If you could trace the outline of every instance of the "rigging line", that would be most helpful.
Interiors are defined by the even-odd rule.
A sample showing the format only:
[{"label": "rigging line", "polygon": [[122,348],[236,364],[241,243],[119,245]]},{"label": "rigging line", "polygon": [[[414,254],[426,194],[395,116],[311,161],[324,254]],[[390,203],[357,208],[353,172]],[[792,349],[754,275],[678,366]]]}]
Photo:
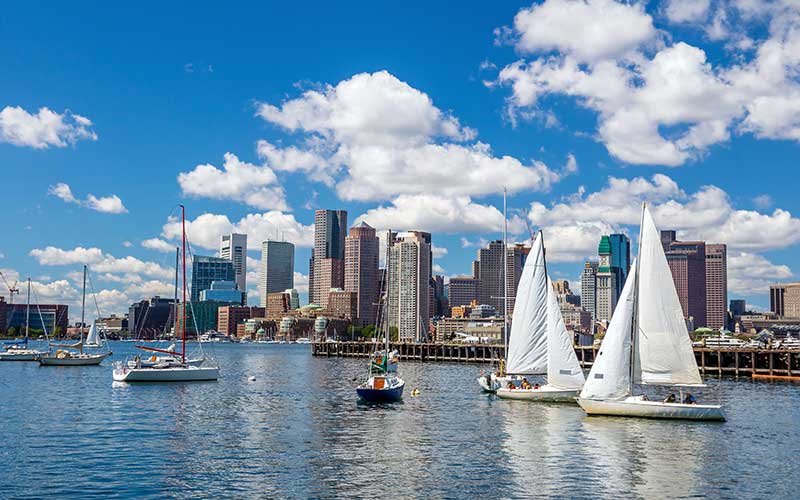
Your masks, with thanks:
[{"label": "rigging line", "polygon": [[[40,320],[45,336],[48,340],[49,344],[49,337],[46,326],[44,322],[43,318],[39,304],[38,296],[32,284],[30,286],[37,306],[37,310]],[[55,322],[56,315],[53,315]],[[54,328],[55,330],[55,323]]]}]

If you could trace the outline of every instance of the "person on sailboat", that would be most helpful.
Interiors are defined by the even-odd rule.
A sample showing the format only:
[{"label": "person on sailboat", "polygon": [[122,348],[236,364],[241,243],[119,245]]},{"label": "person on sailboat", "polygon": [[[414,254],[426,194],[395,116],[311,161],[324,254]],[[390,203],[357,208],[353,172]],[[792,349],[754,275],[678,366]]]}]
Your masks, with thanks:
[{"label": "person on sailboat", "polygon": [[696,404],[696,399],[691,393],[687,392],[683,402],[685,404]]},{"label": "person on sailboat", "polygon": [[674,403],[676,400],[675,394],[674,393],[670,393],[664,400],[665,403]]},{"label": "person on sailboat", "polygon": [[540,387],[538,383],[535,383],[533,387],[534,390],[538,390]]}]

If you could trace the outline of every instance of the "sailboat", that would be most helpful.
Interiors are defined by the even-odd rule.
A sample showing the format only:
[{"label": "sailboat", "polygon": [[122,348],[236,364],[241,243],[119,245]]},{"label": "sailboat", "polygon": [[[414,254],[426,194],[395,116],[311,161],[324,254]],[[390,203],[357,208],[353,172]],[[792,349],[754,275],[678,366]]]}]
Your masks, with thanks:
[{"label": "sailboat", "polygon": [[[85,347],[83,333],[85,314],[86,282],[87,275],[87,266],[83,265],[83,283],[80,338],[78,343],[70,344],[58,344],[47,342],[51,350],[39,357],[38,360],[41,366],[84,366],[99,365],[109,354],[109,352],[91,353],[83,352]],[[99,337],[92,342],[99,345]],[[59,348],[55,352],[51,352],[53,347]],[[96,328],[94,335],[97,335]]]},{"label": "sailboat", "polygon": [[721,405],[684,403],[682,397],[676,401],[651,401],[644,395],[635,395],[635,384],[678,387],[681,393],[685,387],[703,387],[677,293],[660,240],[660,236],[648,207],[644,203],[640,228],[638,256],[628,277],[600,349],[578,400],[579,405],[590,415],[706,420],[726,420]]},{"label": "sailboat", "polygon": [[[375,352],[370,358],[369,373],[367,380],[357,387],[357,395],[363,401],[376,403],[385,402],[395,402],[401,400],[405,383],[403,379],[396,375],[397,367],[397,360],[396,353],[391,353],[389,343],[389,332],[388,317],[385,313],[383,318],[385,343],[384,351]],[[386,272],[388,278],[388,270],[389,248],[391,244],[390,238],[387,237],[387,268]],[[381,290],[381,297],[385,304],[385,298],[384,290]],[[377,324],[380,325],[380,310]],[[392,235],[391,230],[387,234]],[[389,281],[385,278],[384,283]]]},{"label": "sailboat", "polygon": [[0,361],[36,361],[42,355],[47,352],[28,348],[30,315],[31,283],[30,277],[27,282],[27,299],[26,310],[25,333],[24,339],[4,343],[4,351],[0,353]]},{"label": "sailboat", "polygon": [[186,248],[185,207],[181,204],[182,236],[182,293],[183,315],[181,323],[181,331],[182,339],[180,353],[173,346],[169,349],[161,349],[144,346],[135,346],[145,351],[170,355],[169,358],[156,358],[155,362],[142,361],[139,356],[125,363],[120,362],[116,363],[112,378],[116,382],[165,382],[188,381],[210,381],[217,380],[219,376],[219,367],[206,362],[205,358],[198,364],[193,360],[187,360],[186,351],[186,333],[187,309],[186,292]]},{"label": "sailboat", "polygon": [[[506,369],[515,379],[496,390],[496,396],[507,399],[558,402],[574,402],[585,380],[584,375],[574,350],[572,335],[567,331],[551,281],[547,274],[543,235],[540,231],[533,242],[530,254],[527,258],[520,281],[515,303]],[[522,377],[546,375],[548,381],[543,385],[529,383],[521,385]]]}]

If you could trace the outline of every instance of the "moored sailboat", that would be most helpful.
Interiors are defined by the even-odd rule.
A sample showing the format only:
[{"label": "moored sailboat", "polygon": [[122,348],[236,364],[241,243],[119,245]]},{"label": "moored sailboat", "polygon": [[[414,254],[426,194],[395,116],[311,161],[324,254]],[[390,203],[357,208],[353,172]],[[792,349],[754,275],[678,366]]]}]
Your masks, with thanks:
[{"label": "moored sailboat", "polygon": [[3,350],[0,354],[0,361],[36,361],[42,355],[46,354],[46,352],[28,348],[29,333],[31,289],[31,281],[29,277],[27,280],[27,297],[25,327],[25,335],[23,339],[4,343]]},{"label": "moored sailboat", "polygon": [[659,234],[646,203],[643,209],[639,240],[639,254],[625,285],[600,349],[578,400],[579,405],[590,415],[607,415],[633,417],[706,420],[726,420],[721,405],[697,404],[672,397],[664,401],[651,401],[644,395],[635,395],[635,384],[677,387],[682,392],[684,388],[703,387],[672,276],[660,240]]},{"label": "moored sailboat", "polygon": [[[521,277],[516,298],[506,371],[515,378],[496,390],[497,397],[508,399],[557,402],[574,402],[584,382],[585,378],[574,351],[573,340],[566,328],[552,284],[547,274],[543,235],[540,231],[534,240]],[[546,375],[546,384],[530,383],[526,377]]]}]

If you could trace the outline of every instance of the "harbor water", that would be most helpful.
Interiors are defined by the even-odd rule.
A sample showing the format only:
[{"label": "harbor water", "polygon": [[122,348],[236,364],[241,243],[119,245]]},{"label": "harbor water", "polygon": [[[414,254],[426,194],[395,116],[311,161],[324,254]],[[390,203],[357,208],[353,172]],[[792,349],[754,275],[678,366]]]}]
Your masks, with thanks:
[{"label": "harbor water", "polygon": [[707,378],[708,387],[698,394],[704,402],[724,402],[728,422],[714,423],[587,417],[577,405],[551,405],[502,400],[480,393],[475,381],[482,365],[402,362],[399,373],[407,382],[404,402],[376,407],[356,402],[355,387],[365,375],[366,360],[311,357],[309,345],[217,345],[206,349],[218,359],[222,369],[219,382],[112,386],[110,361],[134,354],[133,343],[111,343],[115,355],[98,367],[41,367],[36,363],[0,363],[0,498],[504,498],[798,498],[797,481],[800,476],[800,384]]}]

